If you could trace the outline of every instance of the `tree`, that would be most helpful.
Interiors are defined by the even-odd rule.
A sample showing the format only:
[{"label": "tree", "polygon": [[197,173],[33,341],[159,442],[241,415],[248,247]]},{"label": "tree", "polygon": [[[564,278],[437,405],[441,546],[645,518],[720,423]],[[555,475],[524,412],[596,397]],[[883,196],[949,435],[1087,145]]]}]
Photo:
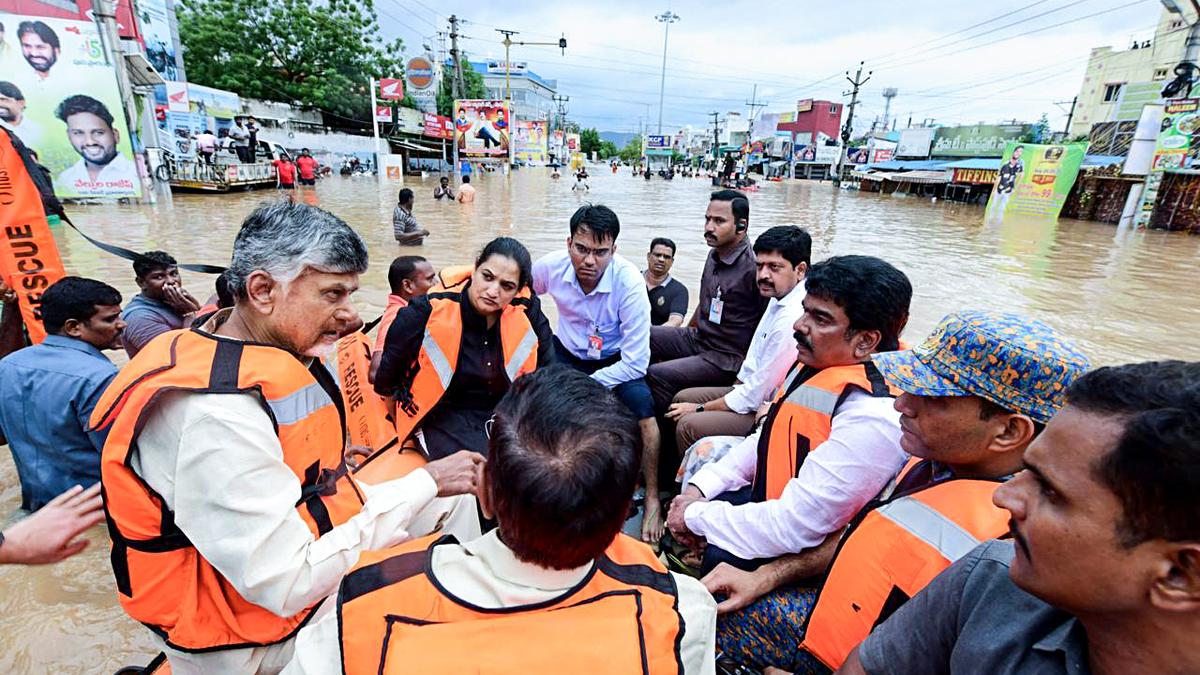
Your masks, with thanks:
[{"label": "tree", "polygon": [[602,159],[606,159],[617,156],[619,154],[619,150],[612,141],[605,140],[601,142],[599,150],[599,157]]},{"label": "tree", "polygon": [[1036,144],[1048,139],[1050,133],[1048,115],[1044,112],[1036,123],[1031,126],[1030,130],[1019,138],[1019,142]]},{"label": "tree", "polygon": [[642,156],[642,142],[641,137],[635,137],[630,139],[624,148],[618,152],[620,159],[626,162],[637,162]]},{"label": "tree", "polygon": [[316,107],[346,121],[365,123],[371,120],[369,78],[403,77],[402,41],[383,42],[371,0],[329,0],[315,4],[307,0],[189,0],[179,5],[179,28],[190,81],[251,97]]},{"label": "tree", "polygon": [[[450,117],[454,116],[453,105],[454,101],[453,90],[453,83],[454,71],[452,66],[445,64],[437,97],[437,108],[438,114]],[[458,97],[461,99],[485,99],[489,97],[482,75],[473,69],[464,59],[463,64],[463,82],[465,91]]]},{"label": "tree", "polygon": [[598,131],[594,128],[587,128],[580,131],[580,142],[581,150],[586,156],[590,156],[594,152],[600,151],[601,142]]}]

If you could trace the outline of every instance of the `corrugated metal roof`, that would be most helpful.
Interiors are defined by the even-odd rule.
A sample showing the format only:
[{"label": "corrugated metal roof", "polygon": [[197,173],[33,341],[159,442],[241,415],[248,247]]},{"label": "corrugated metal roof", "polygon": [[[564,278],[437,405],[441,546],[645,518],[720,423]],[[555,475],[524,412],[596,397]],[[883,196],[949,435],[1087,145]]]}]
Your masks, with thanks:
[{"label": "corrugated metal roof", "polygon": [[867,164],[863,169],[876,169],[896,171],[917,170],[937,170],[943,168],[947,164],[947,160],[889,160],[882,162]]}]

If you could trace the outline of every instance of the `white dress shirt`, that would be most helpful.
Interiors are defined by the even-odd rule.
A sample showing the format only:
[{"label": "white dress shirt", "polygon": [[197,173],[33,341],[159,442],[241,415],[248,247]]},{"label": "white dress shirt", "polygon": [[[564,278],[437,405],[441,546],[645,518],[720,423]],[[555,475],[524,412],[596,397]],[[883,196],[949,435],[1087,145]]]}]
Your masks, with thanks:
[{"label": "white dress shirt", "polygon": [[64,196],[96,196],[135,195],[140,188],[140,180],[137,173],[136,165],[119,152],[113,159],[98,172],[96,179],[92,180],[85,162],[82,158],[59,174],[55,180],[55,190]]},{"label": "white dress shirt", "polygon": [[[854,515],[895,477],[909,456],[900,447],[899,415],[890,397],[875,397],[857,390],[849,395],[833,417],[830,437],[810,452],[795,477],[788,482],[780,498],[737,506],[721,501],[694,502],[683,513],[689,529],[709,542],[743,559],[772,558],[818,546],[827,536],[847,525]],[[724,457],[700,470],[690,481],[709,499],[752,483],[757,465],[757,449],[760,432],[756,432],[731,449]]]},{"label": "white dress shirt", "polygon": [[[253,394],[201,394],[177,392],[165,394],[150,414],[131,461],[132,469],[160,494],[179,526],[201,555],[221,573],[245,599],[280,616],[292,616],[335,591],[345,573],[357,562],[360,551],[389,547],[431,531],[459,500],[437,498],[437,486],[428,472],[420,468],[402,478],[373,486],[359,485],[367,499],[361,512],[317,539],[295,509],[301,493],[301,482],[283,460],[283,451],[269,416]],[[277,673],[290,654],[291,640],[268,647],[224,650],[204,653],[185,653],[164,646],[175,673]]]},{"label": "white dress shirt", "polygon": [[779,387],[791,366],[797,359],[797,346],[794,336],[794,324],[804,311],[802,303],[806,293],[803,280],[781,299],[771,298],[761,318],[737,377],[738,382],[724,398],[725,403],[734,413],[747,414],[757,411],[763,403],[772,400],[775,390]]},{"label": "white dress shirt", "polygon": [[534,291],[540,295],[550,295],[557,307],[559,318],[555,334],[566,349],[579,359],[589,360],[589,337],[595,333],[603,340],[600,358],[607,358],[620,351],[620,361],[595,372],[592,377],[608,388],[644,377],[649,364],[650,306],[644,278],[632,263],[615,254],[592,292],[583,294],[567,251],[546,254],[534,263],[532,270]]},{"label": "white dress shirt", "polygon": [[[591,564],[574,570],[551,570],[519,560],[494,531],[460,545],[445,544],[434,549],[431,565],[437,580],[447,591],[465,601],[484,608],[495,609],[551,601],[578,585],[591,570]],[[689,675],[712,675],[715,671],[716,602],[701,583],[694,578],[671,573],[677,585],[679,597],[678,608],[684,620],[685,631],[680,644],[680,654],[685,673]],[[285,670],[286,675],[342,675],[341,654],[336,598],[331,598],[300,633],[296,641],[294,659]],[[464,649],[487,647],[463,645]]]}]

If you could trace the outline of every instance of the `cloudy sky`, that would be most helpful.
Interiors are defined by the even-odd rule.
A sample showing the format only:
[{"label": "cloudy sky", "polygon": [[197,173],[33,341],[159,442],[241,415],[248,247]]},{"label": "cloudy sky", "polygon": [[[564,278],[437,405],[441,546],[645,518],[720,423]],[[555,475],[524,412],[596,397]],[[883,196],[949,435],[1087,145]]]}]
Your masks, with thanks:
[{"label": "cloudy sky", "polygon": [[560,93],[570,96],[569,117],[583,124],[610,131],[636,131],[639,116],[656,125],[664,26],[654,18],[668,8],[681,18],[670,27],[663,127],[705,126],[709,111],[746,111],[755,88],[768,113],[792,109],[799,98],[841,99],[848,86],[844,72],[863,60],[873,73],[862,91],[856,118],[869,120],[884,114],[883,88],[898,88],[891,112],[903,129],[911,114],[914,123],[929,117],[942,124],[1034,120],[1045,112],[1056,130],[1064,125],[1067,113],[1054,102],[1069,101],[1078,91],[1090,48],[1109,45],[1124,50],[1132,41],[1152,38],[1162,7],[1158,0],[1024,0],[981,2],[974,0],[863,0],[775,2],[642,2],[637,0],[490,2],[475,0],[374,0],[385,35],[403,37],[409,56],[420,52],[423,41],[439,47],[436,31],[445,31],[450,12],[465,20],[463,48],[474,58],[504,58],[497,27],[521,31],[518,40],[549,41],[565,34],[570,44],[564,57],[556,47],[514,47],[512,57],[543,77],[557,79]]}]

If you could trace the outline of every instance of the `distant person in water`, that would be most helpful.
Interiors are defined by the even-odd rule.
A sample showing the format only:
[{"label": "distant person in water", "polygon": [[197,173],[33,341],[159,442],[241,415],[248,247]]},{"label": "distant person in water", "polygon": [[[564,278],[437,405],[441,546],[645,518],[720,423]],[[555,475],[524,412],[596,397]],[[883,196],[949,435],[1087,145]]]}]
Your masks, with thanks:
[{"label": "distant person in water", "polygon": [[408,188],[402,188],[398,194],[398,202],[393,212],[393,226],[394,236],[399,245],[406,246],[420,245],[429,234],[429,231],[421,227],[412,214],[415,198],[414,192]]},{"label": "distant person in water", "polygon": [[458,200],[461,203],[474,203],[476,190],[471,184],[471,175],[464,175],[462,178],[462,184],[459,191]]}]

